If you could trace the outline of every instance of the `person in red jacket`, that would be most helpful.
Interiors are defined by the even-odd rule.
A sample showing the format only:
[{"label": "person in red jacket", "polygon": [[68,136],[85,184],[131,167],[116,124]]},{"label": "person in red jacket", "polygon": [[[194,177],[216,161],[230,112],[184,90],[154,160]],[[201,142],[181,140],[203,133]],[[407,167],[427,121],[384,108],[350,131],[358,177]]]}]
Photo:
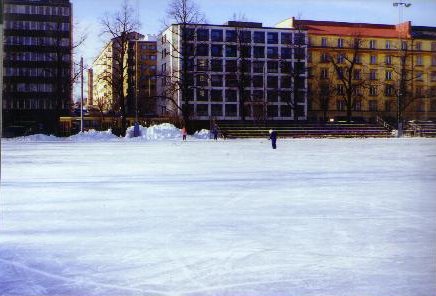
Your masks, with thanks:
[{"label": "person in red jacket", "polygon": [[182,137],[184,142],[186,140],[187,132],[186,128],[184,126],[181,131],[182,133]]}]

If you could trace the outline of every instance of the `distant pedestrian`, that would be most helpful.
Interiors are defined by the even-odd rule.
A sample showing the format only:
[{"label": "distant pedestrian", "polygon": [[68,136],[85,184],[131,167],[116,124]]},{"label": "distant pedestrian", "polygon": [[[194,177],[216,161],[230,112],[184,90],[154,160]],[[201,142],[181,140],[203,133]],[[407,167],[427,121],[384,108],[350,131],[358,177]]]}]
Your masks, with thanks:
[{"label": "distant pedestrian", "polygon": [[212,131],[211,131],[215,141],[216,140],[218,139],[218,128],[215,124],[212,128]]},{"label": "distant pedestrian", "polygon": [[183,141],[185,141],[187,136],[187,131],[185,126],[183,126],[182,131],[182,137]]},{"label": "distant pedestrian", "polygon": [[276,149],[277,145],[276,147],[277,136],[277,132],[272,129],[270,130],[269,131],[269,138],[271,141],[272,145],[272,149]]}]

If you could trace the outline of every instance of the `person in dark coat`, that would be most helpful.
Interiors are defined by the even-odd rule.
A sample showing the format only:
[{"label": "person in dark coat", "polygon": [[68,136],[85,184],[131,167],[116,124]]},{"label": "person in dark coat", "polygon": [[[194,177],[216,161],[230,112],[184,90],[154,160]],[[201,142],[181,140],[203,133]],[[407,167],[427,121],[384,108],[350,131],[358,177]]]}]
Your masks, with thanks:
[{"label": "person in dark coat", "polygon": [[216,140],[218,139],[218,128],[215,124],[212,129],[212,133],[215,141]]},{"label": "person in dark coat", "polygon": [[276,147],[277,136],[277,132],[271,129],[270,131],[269,129],[269,138],[271,141],[273,150],[274,149],[276,149],[277,145]]}]

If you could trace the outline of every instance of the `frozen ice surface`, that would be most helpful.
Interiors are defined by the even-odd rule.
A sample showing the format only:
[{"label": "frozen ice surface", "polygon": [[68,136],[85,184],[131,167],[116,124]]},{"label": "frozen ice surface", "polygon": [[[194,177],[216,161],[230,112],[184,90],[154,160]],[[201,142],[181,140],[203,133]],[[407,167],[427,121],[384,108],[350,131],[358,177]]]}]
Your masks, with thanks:
[{"label": "frozen ice surface", "polygon": [[0,246],[0,295],[105,295],[112,296],[129,295],[310,296],[393,296],[435,296],[436,285],[436,139],[315,139],[279,140],[277,150],[272,150],[268,140],[188,141],[173,140],[153,141],[53,141],[4,141],[2,147]]}]

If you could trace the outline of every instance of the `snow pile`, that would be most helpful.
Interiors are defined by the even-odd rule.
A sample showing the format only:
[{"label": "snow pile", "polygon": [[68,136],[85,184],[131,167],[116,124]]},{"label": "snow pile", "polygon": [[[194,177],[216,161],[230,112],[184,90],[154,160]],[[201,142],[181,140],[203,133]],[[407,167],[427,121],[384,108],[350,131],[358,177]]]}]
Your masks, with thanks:
[{"label": "snow pile", "polygon": [[110,129],[106,131],[97,131],[93,129],[90,130],[82,132],[80,132],[77,134],[69,137],[68,140],[79,142],[100,141],[113,140],[118,138],[116,135],[112,134],[112,133],[111,129]]},{"label": "snow pile", "polygon": [[210,131],[206,129],[203,129],[194,133],[193,137],[197,139],[210,139]]},{"label": "snow pile", "polygon": [[62,139],[52,135],[39,134],[35,134],[33,135],[25,136],[21,137],[11,138],[1,139],[4,140],[8,141],[27,142],[46,142],[59,141]]}]

